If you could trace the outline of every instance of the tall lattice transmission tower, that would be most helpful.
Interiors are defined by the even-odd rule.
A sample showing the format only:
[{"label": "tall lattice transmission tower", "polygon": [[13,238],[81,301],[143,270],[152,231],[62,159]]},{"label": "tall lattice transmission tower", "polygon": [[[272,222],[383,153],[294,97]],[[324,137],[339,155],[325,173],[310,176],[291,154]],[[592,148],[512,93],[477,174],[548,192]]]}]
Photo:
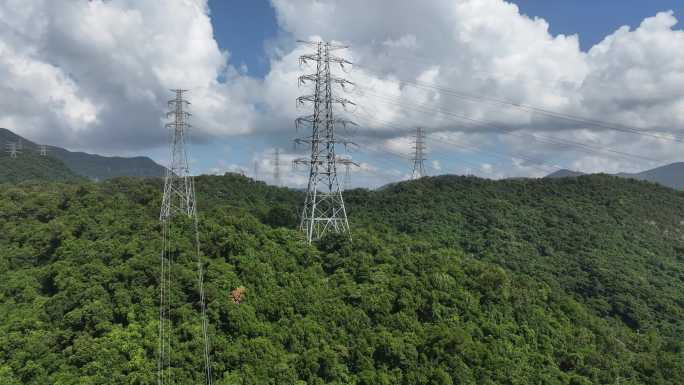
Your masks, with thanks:
[{"label": "tall lattice transmission tower", "polygon": [[425,135],[424,131],[420,126],[416,130],[416,134],[414,138],[414,146],[413,144],[414,154],[412,160],[413,161],[412,180],[419,179],[427,175],[424,164],[426,160],[425,154],[426,150],[425,139]]},{"label": "tall lattice transmission tower", "polygon": [[316,51],[300,57],[300,64],[314,64],[316,73],[299,76],[299,85],[312,85],[313,94],[298,97],[297,101],[298,105],[311,104],[312,114],[298,118],[295,123],[297,127],[303,126],[311,129],[311,135],[295,141],[310,146],[310,157],[294,160],[296,165],[307,165],[309,169],[309,177],[307,191],[301,217],[300,228],[305,233],[308,244],[329,232],[333,232],[350,234],[350,230],[343,198],[337,174],[337,165],[336,144],[345,142],[336,137],[335,128],[336,124],[345,124],[350,122],[335,117],[333,106],[337,104],[344,106],[355,104],[349,100],[335,96],[333,89],[335,85],[345,88],[353,83],[332,74],[331,65],[336,64],[343,68],[352,63],[345,59],[332,55],[333,51],[348,47],[324,42],[300,42],[312,46]]},{"label": "tall lattice transmission tower", "polygon": [[10,142],[6,144],[6,152],[9,154],[10,158],[16,159],[19,153],[21,153],[20,148],[16,142]]},{"label": "tall lattice transmission tower", "polygon": [[43,145],[39,145],[39,155],[44,157],[47,156],[48,150],[46,145],[42,144]]},{"label": "tall lattice transmission tower", "polygon": [[171,293],[173,286],[173,263],[176,256],[173,247],[174,240],[171,228],[174,217],[181,216],[189,218],[194,224],[194,236],[198,278],[199,296],[201,310],[205,384],[212,385],[211,363],[209,351],[208,324],[206,313],[203,266],[200,255],[199,231],[195,196],[194,181],[190,173],[186,146],[186,142],[189,128],[188,120],[191,115],[187,110],[190,103],[183,97],[187,90],[173,90],[175,98],[169,101],[168,105],[170,110],[166,115],[171,121],[165,125],[169,129],[171,138],[170,147],[170,164],[166,171],[164,190],[160,215],[163,230],[163,248],[161,259],[158,372],[158,385],[173,384],[173,371],[172,348],[173,334]]}]

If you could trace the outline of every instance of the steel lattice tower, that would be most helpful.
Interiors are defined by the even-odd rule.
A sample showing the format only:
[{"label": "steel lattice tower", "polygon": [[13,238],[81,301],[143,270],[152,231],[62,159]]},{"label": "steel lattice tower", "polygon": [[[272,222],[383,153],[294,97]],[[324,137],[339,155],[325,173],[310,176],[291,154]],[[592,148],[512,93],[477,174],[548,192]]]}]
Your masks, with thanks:
[{"label": "steel lattice tower", "polygon": [[43,145],[45,144],[39,146],[39,155],[44,157],[47,156],[48,148],[47,150],[47,145]]},{"label": "steel lattice tower", "polygon": [[209,352],[208,325],[205,300],[203,267],[200,258],[199,230],[196,206],[194,183],[189,168],[186,145],[187,134],[190,127],[188,120],[191,116],[187,109],[190,103],[184,99],[185,90],[173,90],[176,96],[168,102],[169,110],[166,117],[172,121],[165,125],[170,130],[170,164],[166,171],[164,190],[160,215],[163,231],[163,249],[161,257],[160,300],[158,374],[158,385],[172,384],[172,363],[171,359],[172,343],[171,300],[170,296],[173,285],[173,274],[172,269],[173,261],[171,225],[175,216],[188,217],[194,224],[195,241],[197,258],[198,280],[202,322],[202,335],[204,346],[204,372],[205,384],[212,385],[211,363]]},{"label": "steel lattice tower", "polygon": [[21,153],[20,148],[17,144],[16,142],[11,142],[6,144],[7,150],[5,151],[9,154],[10,158],[17,158],[18,153]]},{"label": "steel lattice tower", "polygon": [[274,181],[275,185],[279,187],[282,185],[281,176],[281,170],[280,149],[276,147],[274,154],[274,166],[273,164],[274,170],[273,168],[274,176]]},{"label": "steel lattice tower", "polygon": [[413,163],[412,180],[419,179],[428,175],[425,170],[424,162],[426,161],[425,154],[426,147],[425,142],[425,135],[423,130],[420,126],[416,130],[416,134],[413,148],[414,150],[414,155],[412,159]]},{"label": "steel lattice tower", "polygon": [[335,118],[333,108],[336,103],[345,106],[355,104],[347,99],[334,96],[333,86],[338,85],[343,88],[353,83],[335,76],[331,73],[331,63],[343,67],[352,63],[344,59],[331,55],[332,51],[348,47],[322,42],[303,42],[314,47],[316,52],[300,56],[300,64],[315,63],[316,73],[299,76],[299,85],[312,84],[313,94],[299,97],[297,101],[299,105],[312,104],[313,114],[296,119],[296,127],[305,126],[311,129],[311,136],[299,139],[295,142],[310,145],[310,158],[295,159],[295,164],[309,165],[309,176],[307,192],[301,217],[300,229],[304,232],[309,243],[329,232],[333,232],[350,234],[350,230],[343,198],[337,174],[337,165],[336,144],[344,142],[335,137],[335,123],[345,124],[349,122]]},{"label": "steel lattice tower", "polygon": [[345,173],[344,178],[343,189],[346,191],[351,189],[351,166],[360,167],[360,165],[349,158],[343,157],[338,157],[337,163],[343,165],[345,168]]},{"label": "steel lattice tower", "polygon": [[190,104],[184,97],[185,90],[174,90],[176,98],[167,102],[170,109],[166,116],[173,120],[165,125],[171,132],[170,154],[171,158],[170,165],[166,171],[164,191],[160,219],[165,222],[177,214],[193,217],[195,216],[195,206],[194,183],[189,171],[186,146],[186,134],[190,126],[187,122],[191,114],[185,110]]}]

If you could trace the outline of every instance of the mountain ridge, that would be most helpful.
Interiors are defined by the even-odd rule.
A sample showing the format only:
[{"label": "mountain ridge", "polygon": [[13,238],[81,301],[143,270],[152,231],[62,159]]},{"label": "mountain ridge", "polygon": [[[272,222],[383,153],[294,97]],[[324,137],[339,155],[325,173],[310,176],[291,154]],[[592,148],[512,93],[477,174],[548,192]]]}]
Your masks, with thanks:
[{"label": "mountain ridge", "polygon": [[[95,181],[128,176],[151,177],[162,177],[166,169],[148,157],[142,156],[133,157],[105,156],[83,152],[70,151],[57,146],[46,145],[49,157],[57,159],[74,173],[81,176]],[[20,142],[24,152],[38,153],[40,146],[34,142],[23,137],[5,128],[0,128],[0,144],[4,147],[7,142]]]},{"label": "mountain ridge", "polygon": [[[657,183],[677,190],[684,190],[684,162],[675,162],[670,164],[665,165],[635,173],[623,173],[607,174],[619,177],[639,180]],[[544,178],[571,178],[586,175],[593,175],[567,169],[561,169],[545,176]]]}]

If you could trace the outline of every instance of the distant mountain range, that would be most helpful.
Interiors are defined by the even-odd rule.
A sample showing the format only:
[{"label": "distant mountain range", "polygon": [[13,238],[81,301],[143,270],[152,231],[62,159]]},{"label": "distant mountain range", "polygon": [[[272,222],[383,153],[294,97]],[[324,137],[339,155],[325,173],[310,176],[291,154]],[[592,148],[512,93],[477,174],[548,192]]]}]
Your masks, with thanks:
[{"label": "distant mountain range", "polygon": [[[637,173],[624,173],[612,174],[615,176],[653,182],[675,189],[684,190],[684,162],[678,162]],[[562,169],[546,176],[546,178],[553,178],[576,177],[586,174],[580,172],[564,169]]]},{"label": "distant mountain range", "polygon": [[[54,163],[55,171],[65,167],[76,175],[93,180],[104,180],[121,176],[162,177],[165,172],[165,168],[147,157],[109,157],[81,152],[73,152],[59,147],[47,145],[47,157],[41,157],[56,160]],[[19,143],[22,149],[17,159],[31,155],[37,155],[41,149],[39,145],[4,128],[0,128],[0,143],[4,157],[8,157],[4,151],[7,143]],[[48,162],[43,158],[40,163],[43,164],[42,170],[49,173]],[[26,162],[20,162],[13,165],[13,169]],[[37,178],[40,173],[29,173]],[[21,176],[22,172],[15,170]]]}]

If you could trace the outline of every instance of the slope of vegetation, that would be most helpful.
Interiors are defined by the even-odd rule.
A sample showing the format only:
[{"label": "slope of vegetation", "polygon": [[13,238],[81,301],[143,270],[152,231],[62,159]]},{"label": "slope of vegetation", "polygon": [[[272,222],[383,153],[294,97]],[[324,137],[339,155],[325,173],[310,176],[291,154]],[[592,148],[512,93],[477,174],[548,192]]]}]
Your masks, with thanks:
[{"label": "slope of vegetation", "polygon": [[41,156],[28,152],[20,154],[17,158],[12,158],[6,153],[0,154],[0,183],[8,182],[13,183],[32,180],[57,181],[76,181],[82,179],[74,173],[61,161],[51,156]]},{"label": "slope of vegetation", "polygon": [[[353,190],[346,196],[355,233],[353,243],[335,236],[318,245],[306,246],[296,228],[301,193],[270,187],[238,176],[198,177],[203,252],[208,270],[207,285],[216,384],[684,384],[684,228],[680,213],[684,207],[684,194],[646,183],[599,176],[552,180],[487,181],[474,178],[441,177],[394,185],[382,191]],[[156,382],[157,280],[161,244],[158,212],[161,184],[159,180],[119,179],[99,184],[3,184],[0,189],[0,377],[3,384],[150,384]],[[191,236],[184,236],[187,223],[178,222],[177,235],[174,356],[177,384],[200,383],[202,359]],[[244,301],[238,305],[231,300],[230,291],[241,286],[247,289]]]},{"label": "slope of vegetation", "polygon": [[134,157],[127,157],[105,156],[80,152],[74,152],[56,147],[51,147],[50,150],[53,156],[59,159],[77,174],[92,180],[105,180],[120,177],[130,176],[141,177],[162,177],[165,173],[165,168],[147,157],[142,156]]},{"label": "slope of vegetation", "polygon": [[[44,159],[36,161],[42,166],[37,171],[26,167],[31,165],[22,166],[22,170],[34,171],[30,179],[55,180],[64,180],[68,178],[45,178],[50,175],[44,171],[46,167],[56,167],[63,173],[64,167],[72,174],[93,180],[103,180],[126,176],[145,177],[160,177],[165,175],[165,168],[147,157],[111,157],[81,152],[74,152],[55,146],[47,146],[48,155],[53,160],[49,162]],[[5,146],[10,143],[20,143],[23,148],[22,156],[31,159],[41,150],[39,145],[5,128],[0,128],[0,149],[4,155]],[[18,180],[26,180],[28,178],[0,179],[0,183],[9,181],[14,182]],[[18,165],[2,163],[2,167]],[[53,164],[56,160],[57,164]]]}]

